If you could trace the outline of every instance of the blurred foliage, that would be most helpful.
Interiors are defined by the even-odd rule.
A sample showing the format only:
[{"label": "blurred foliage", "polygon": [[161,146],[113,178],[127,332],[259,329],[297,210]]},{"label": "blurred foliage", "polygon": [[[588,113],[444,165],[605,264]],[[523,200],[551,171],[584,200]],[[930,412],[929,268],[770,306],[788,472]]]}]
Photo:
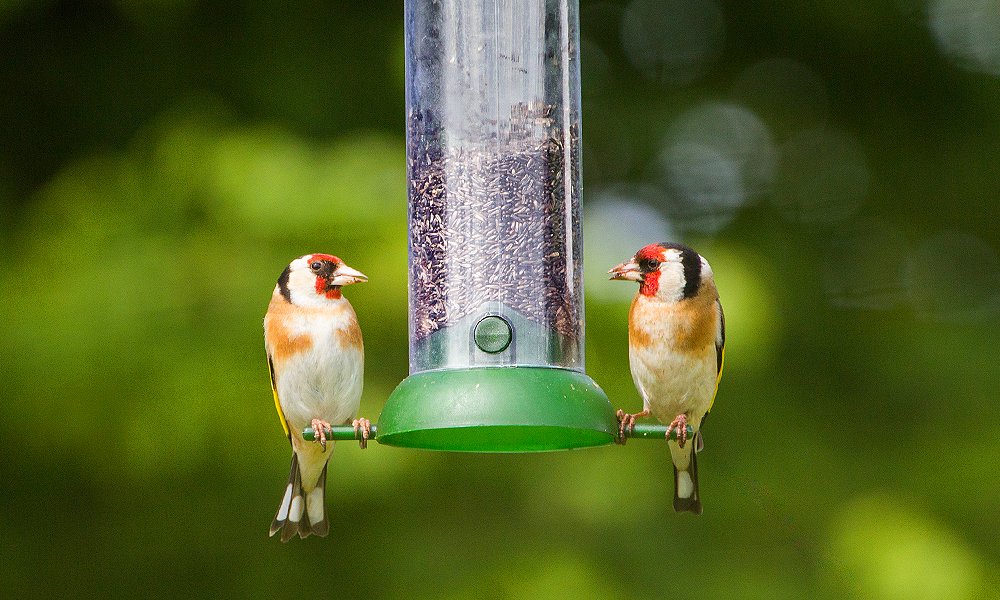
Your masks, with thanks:
[{"label": "blurred foliage", "polygon": [[[0,1],[0,268],[3,375],[9,394],[0,411],[0,580],[4,597],[141,595],[226,597],[339,595],[396,598],[636,597],[765,598],[994,598],[1000,595],[998,376],[993,346],[1000,331],[1000,168],[999,15],[990,3],[905,0],[881,3],[686,1],[583,2],[581,13],[586,166],[588,370],[620,407],[639,408],[627,367],[625,321],[630,290],[605,285],[601,274],[656,232],[684,239],[710,257],[722,292],[729,324],[727,369],[701,454],[703,517],[671,512],[669,458],[656,443],[543,455],[477,457],[340,444],[330,472],[331,537],[282,545],[265,534],[285,480],[287,449],[270,402],[260,323],[277,275],[290,258],[311,251],[335,252],[372,277],[349,291],[369,347],[363,414],[375,418],[389,392],[406,374],[406,245],[401,2]],[[614,219],[626,209],[644,222]]]}]

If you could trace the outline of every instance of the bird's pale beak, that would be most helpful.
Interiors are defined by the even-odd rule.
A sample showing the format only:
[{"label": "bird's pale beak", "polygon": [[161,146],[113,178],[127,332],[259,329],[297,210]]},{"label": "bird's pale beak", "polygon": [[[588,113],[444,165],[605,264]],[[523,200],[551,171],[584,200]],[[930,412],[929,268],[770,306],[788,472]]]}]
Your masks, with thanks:
[{"label": "bird's pale beak", "polygon": [[344,264],[340,264],[333,272],[333,277],[330,281],[330,285],[335,286],[343,286],[368,281],[367,276],[360,272]]},{"label": "bird's pale beak", "polygon": [[610,278],[612,280],[623,280],[640,282],[643,281],[643,276],[637,263],[633,259],[633,261],[624,262],[609,270]]}]

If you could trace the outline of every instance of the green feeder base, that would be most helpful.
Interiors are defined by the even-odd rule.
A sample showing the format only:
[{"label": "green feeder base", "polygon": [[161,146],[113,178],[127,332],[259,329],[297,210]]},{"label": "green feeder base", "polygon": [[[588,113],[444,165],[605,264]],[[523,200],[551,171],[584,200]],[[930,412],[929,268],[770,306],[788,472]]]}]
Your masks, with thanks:
[{"label": "green feeder base", "polygon": [[392,446],[451,451],[478,452],[536,452],[604,445],[613,442],[617,429],[615,412],[603,390],[585,374],[567,369],[536,367],[479,367],[475,368],[427,371],[413,374],[400,383],[388,399],[377,424],[377,442]]}]

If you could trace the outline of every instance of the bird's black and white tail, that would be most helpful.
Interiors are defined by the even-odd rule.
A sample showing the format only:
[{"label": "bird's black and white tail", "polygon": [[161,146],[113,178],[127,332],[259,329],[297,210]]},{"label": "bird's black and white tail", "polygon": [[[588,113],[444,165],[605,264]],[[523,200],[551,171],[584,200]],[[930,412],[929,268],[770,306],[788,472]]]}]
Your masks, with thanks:
[{"label": "bird's black and white tail", "polygon": [[328,533],[329,525],[325,510],[325,492],[326,470],[325,466],[314,489],[305,494],[303,489],[297,454],[293,452],[288,483],[283,498],[270,528],[271,537],[280,531],[281,542],[286,542],[297,534],[301,539],[313,534],[324,538]]},{"label": "bird's black and white tail", "polygon": [[680,471],[674,464],[674,490],[673,507],[676,512],[690,512],[701,515],[703,511],[699,494],[696,456],[700,439],[700,433],[696,433],[696,437],[692,442],[689,452],[690,458],[686,469]]}]

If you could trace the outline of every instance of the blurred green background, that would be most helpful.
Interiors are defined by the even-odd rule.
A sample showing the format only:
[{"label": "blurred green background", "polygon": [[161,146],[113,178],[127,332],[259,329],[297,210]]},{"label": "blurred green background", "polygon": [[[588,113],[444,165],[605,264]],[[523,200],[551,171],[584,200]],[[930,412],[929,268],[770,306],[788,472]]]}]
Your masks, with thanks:
[{"label": "blurred green background", "polygon": [[631,288],[604,282],[604,271],[646,243],[672,237],[694,245],[713,262],[730,326],[727,367],[700,461],[704,516],[672,513],[669,456],[657,442],[522,457],[461,455],[339,444],[330,472],[331,537],[281,544],[266,533],[286,480],[288,449],[272,407],[260,325],[276,276],[291,258],[310,251],[335,252],[372,279],[347,291],[361,319],[369,355],[362,413],[375,419],[388,393],[407,373],[402,2],[214,2],[190,0],[0,1],[0,270],[4,396],[0,416],[0,596],[38,596],[500,598],[1000,598],[999,372],[994,357],[1000,322],[1000,7],[981,0],[846,2],[667,0],[582,3],[588,370],[619,407],[640,408],[628,371],[625,322]]}]

